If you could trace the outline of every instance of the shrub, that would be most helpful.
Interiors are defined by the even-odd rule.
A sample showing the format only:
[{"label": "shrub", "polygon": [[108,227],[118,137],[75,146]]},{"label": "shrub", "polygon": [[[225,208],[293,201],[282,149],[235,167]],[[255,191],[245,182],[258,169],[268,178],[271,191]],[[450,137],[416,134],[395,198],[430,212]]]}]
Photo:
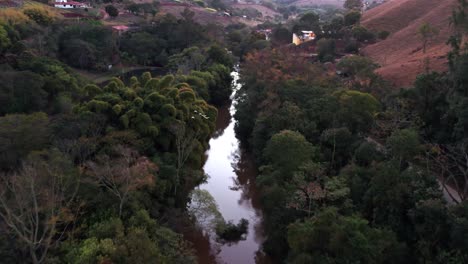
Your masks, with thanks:
[{"label": "shrub", "polygon": [[119,13],[117,8],[115,6],[111,5],[107,5],[105,8],[106,13],[110,16],[113,17],[117,17]]},{"label": "shrub", "polygon": [[33,8],[28,8],[23,11],[23,13],[33,20],[38,24],[44,26],[50,25],[53,21],[53,15],[47,10],[43,8],[35,7],[31,7]]},{"label": "shrub", "polygon": [[355,38],[359,41],[364,42],[371,41],[375,40],[375,34],[366,28],[362,26],[356,26],[352,29],[352,33]]},{"label": "shrub", "polygon": [[346,44],[346,45],[344,49],[345,52],[350,53],[357,53],[359,50],[359,45],[357,41],[353,40]]},{"label": "shrub", "polygon": [[378,38],[384,40],[390,35],[390,32],[386,31],[380,31],[378,34]]},{"label": "shrub", "polygon": [[361,18],[361,13],[358,11],[351,11],[347,13],[344,18],[344,22],[346,26],[351,26],[359,23]]},{"label": "shrub", "polygon": [[244,235],[247,234],[248,230],[249,221],[246,219],[242,218],[237,225],[232,223],[231,221],[230,221],[226,223],[222,223],[218,224],[216,228],[216,232],[219,238],[222,240],[227,242],[231,242],[241,240],[245,240]]}]

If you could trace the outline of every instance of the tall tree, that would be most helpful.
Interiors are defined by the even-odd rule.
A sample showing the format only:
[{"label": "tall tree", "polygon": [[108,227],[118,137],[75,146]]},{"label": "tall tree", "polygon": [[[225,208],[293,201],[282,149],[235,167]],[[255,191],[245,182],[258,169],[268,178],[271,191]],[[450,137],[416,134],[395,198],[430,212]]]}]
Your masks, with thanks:
[{"label": "tall tree", "polygon": [[177,158],[176,167],[176,175],[174,187],[174,195],[178,194],[177,193],[177,187],[180,182],[180,172],[186,162],[190,156],[190,155],[197,144],[198,140],[201,135],[199,132],[188,127],[185,123],[179,122],[180,123],[175,123],[171,126],[170,131],[174,134],[175,138],[175,142]]},{"label": "tall tree", "polygon": [[[421,38],[423,47],[423,54],[426,54],[427,47],[430,42],[433,38],[439,34],[439,29],[434,27],[428,23],[424,23],[419,27],[418,32]],[[427,74],[429,71],[429,66],[430,64],[429,57],[425,57],[427,58],[424,58],[424,67]]]},{"label": "tall tree", "polygon": [[119,13],[118,9],[114,6],[112,5],[107,5],[105,8],[106,13],[113,18],[117,17]]},{"label": "tall tree", "polygon": [[120,157],[113,159],[106,155],[100,156],[94,161],[88,162],[87,165],[89,175],[91,176],[94,183],[105,188],[118,198],[119,217],[120,215],[121,217],[123,208],[125,202],[127,202],[131,193],[146,186],[150,186],[154,184],[154,175],[157,169],[156,165],[144,157],[139,156],[137,152],[128,148],[117,146],[114,150]]},{"label": "tall tree", "polygon": [[346,0],[344,3],[344,7],[347,9],[354,9],[358,10],[362,9],[363,5],[363,1],[361,0]]},{"label": "tall tree", "polygon": [[420,36],[422,40],[423,48],[423,52],[425,55],[427,47],[427,46],[431,39],[433,39],[439,33],[439,29],[434,27],[431,24],[427,23],[423,23],[418,29],[418,33]]},{"label": "tall tree", "polygon": [[78,189],[79,177],[71,162],[56,150],[49,153],[38,153],[31,155],[18,172],[0,176],[0,218],[7,227],[26,247],[31,258],[33,264],[45,263],[50,248],[60,241],[69,224],[75,218],[72,206]]}]

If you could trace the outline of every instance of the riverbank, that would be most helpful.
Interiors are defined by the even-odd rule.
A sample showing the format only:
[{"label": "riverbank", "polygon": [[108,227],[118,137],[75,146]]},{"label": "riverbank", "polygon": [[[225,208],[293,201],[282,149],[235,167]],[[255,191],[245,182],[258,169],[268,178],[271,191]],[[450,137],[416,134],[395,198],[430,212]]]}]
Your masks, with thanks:
[{"label": "riverbank", "polygon": [[[210,147],[206,153],[207,159],[203,169],[209,177],[206,183],[202,184],[199,188],[207,191],[213,196],[224,219],[236,223],[243,218],[249,221],[248,232],[244,240],[232,243],[223,244],[216,240],[214,235],[205,230],[199,233],[193,232],[186,236],[195,246],[199,263],[243,263],[247,264],[262,263],[269,263],[261,251],[261,246],[264,240],[262,222],[262,215],[255,180],[257,172],[252,156],[240,148],[240,143],[235,134],[234,129],[236,121],[233,117],[235,110],[235,94],[240,87],[237,81],[239,77],[238,72],[233,72],[233,93],[231,97],[232,103],[218,109],[217,129],[209,143]],[[207,237],[209,241],[209,247],[207,247]]]}]

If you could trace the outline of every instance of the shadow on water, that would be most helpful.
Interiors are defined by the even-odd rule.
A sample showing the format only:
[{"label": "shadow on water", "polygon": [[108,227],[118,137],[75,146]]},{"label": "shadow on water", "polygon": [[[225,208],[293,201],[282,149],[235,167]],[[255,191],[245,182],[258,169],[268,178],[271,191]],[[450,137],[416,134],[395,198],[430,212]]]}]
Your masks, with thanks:
[{"label": "shadow on water", "polygon": [[[234,128],[236,122],[233,117],[235,109],[232,105],[218,108],[217,128],[209,143],[210,148],[207,152],[207,159],[203,170],[210,176],[207,182],[198,187],[202,189],[208,191],[214,198],[224,219],[236,223],[243,218],[249,220],[248,232],[244,240],[222,244],[205,232],[194,233],[185,237],[195,245],[199,262],[205,264],[218,263],[267,264],[272,262],[261,252],[261,246],[264,240],[262,224],[262,214],[255,182],[257,172],[252,155],[240,149],[238,140],[235,135]],[[239,84],[237,84],[238,74],[234,72],[233,94],[230,98],[235,98],[235,93],[239,88]]]},{"label": "shadow on water", "polygon": [[230,104],[218,108],[218,114],[216,122],[216,129],[212,136],[212,139],[215,139],[221,136],[224,132],[224,131],[229,125],[231,121],[231,115],[229,111],[230,105]]},{"label": "shadow on water", "polygon": [[198,263],[203,264],[213,264],[218,263],[216,256],[216,251],[213,247],[209,235],[204,232],[200,229],[195,227],[193,229],[184,233],[184,238],[192,243],[194,248],[196,252]]}]

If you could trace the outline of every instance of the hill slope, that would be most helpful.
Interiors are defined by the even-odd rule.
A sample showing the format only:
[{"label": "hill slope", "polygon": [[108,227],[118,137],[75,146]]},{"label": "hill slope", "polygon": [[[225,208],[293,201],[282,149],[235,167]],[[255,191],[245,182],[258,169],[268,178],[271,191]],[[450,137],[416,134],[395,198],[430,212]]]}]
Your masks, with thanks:
[{"label": "hill slope", "polygon": [[[378,62],[382,67],[378,71],[383,77],[391,81],[398,86],[407,86],[412,84],[416,76],[424,70],[423,61],[426,56],[430,58],[430,70],[445,71],[447,68],[446,54],[451,48],[445,44],[451,33],[449,22],[452,10],[456,4],[456,0],[389,0],[389,1],[377,7],[366,12],[363,17],[362,24],[367,27],[376,31],[386,30],[392,33],[386,40],[368,46],[362,50],[363,54],[369,56]],[[431,40],[427,48],[426,55],[422,50],[422,42],[421,38],[418,34],[418,30],[421,25],[426,22],[440,31],[438,35]]]},{"label": "hill slope", "polygon": [[299,0],[297,1],[290,4],[292,5],[301,6],[305,6],[324,5],[330,5],[338,7],[342,7],[345,0]]}]

